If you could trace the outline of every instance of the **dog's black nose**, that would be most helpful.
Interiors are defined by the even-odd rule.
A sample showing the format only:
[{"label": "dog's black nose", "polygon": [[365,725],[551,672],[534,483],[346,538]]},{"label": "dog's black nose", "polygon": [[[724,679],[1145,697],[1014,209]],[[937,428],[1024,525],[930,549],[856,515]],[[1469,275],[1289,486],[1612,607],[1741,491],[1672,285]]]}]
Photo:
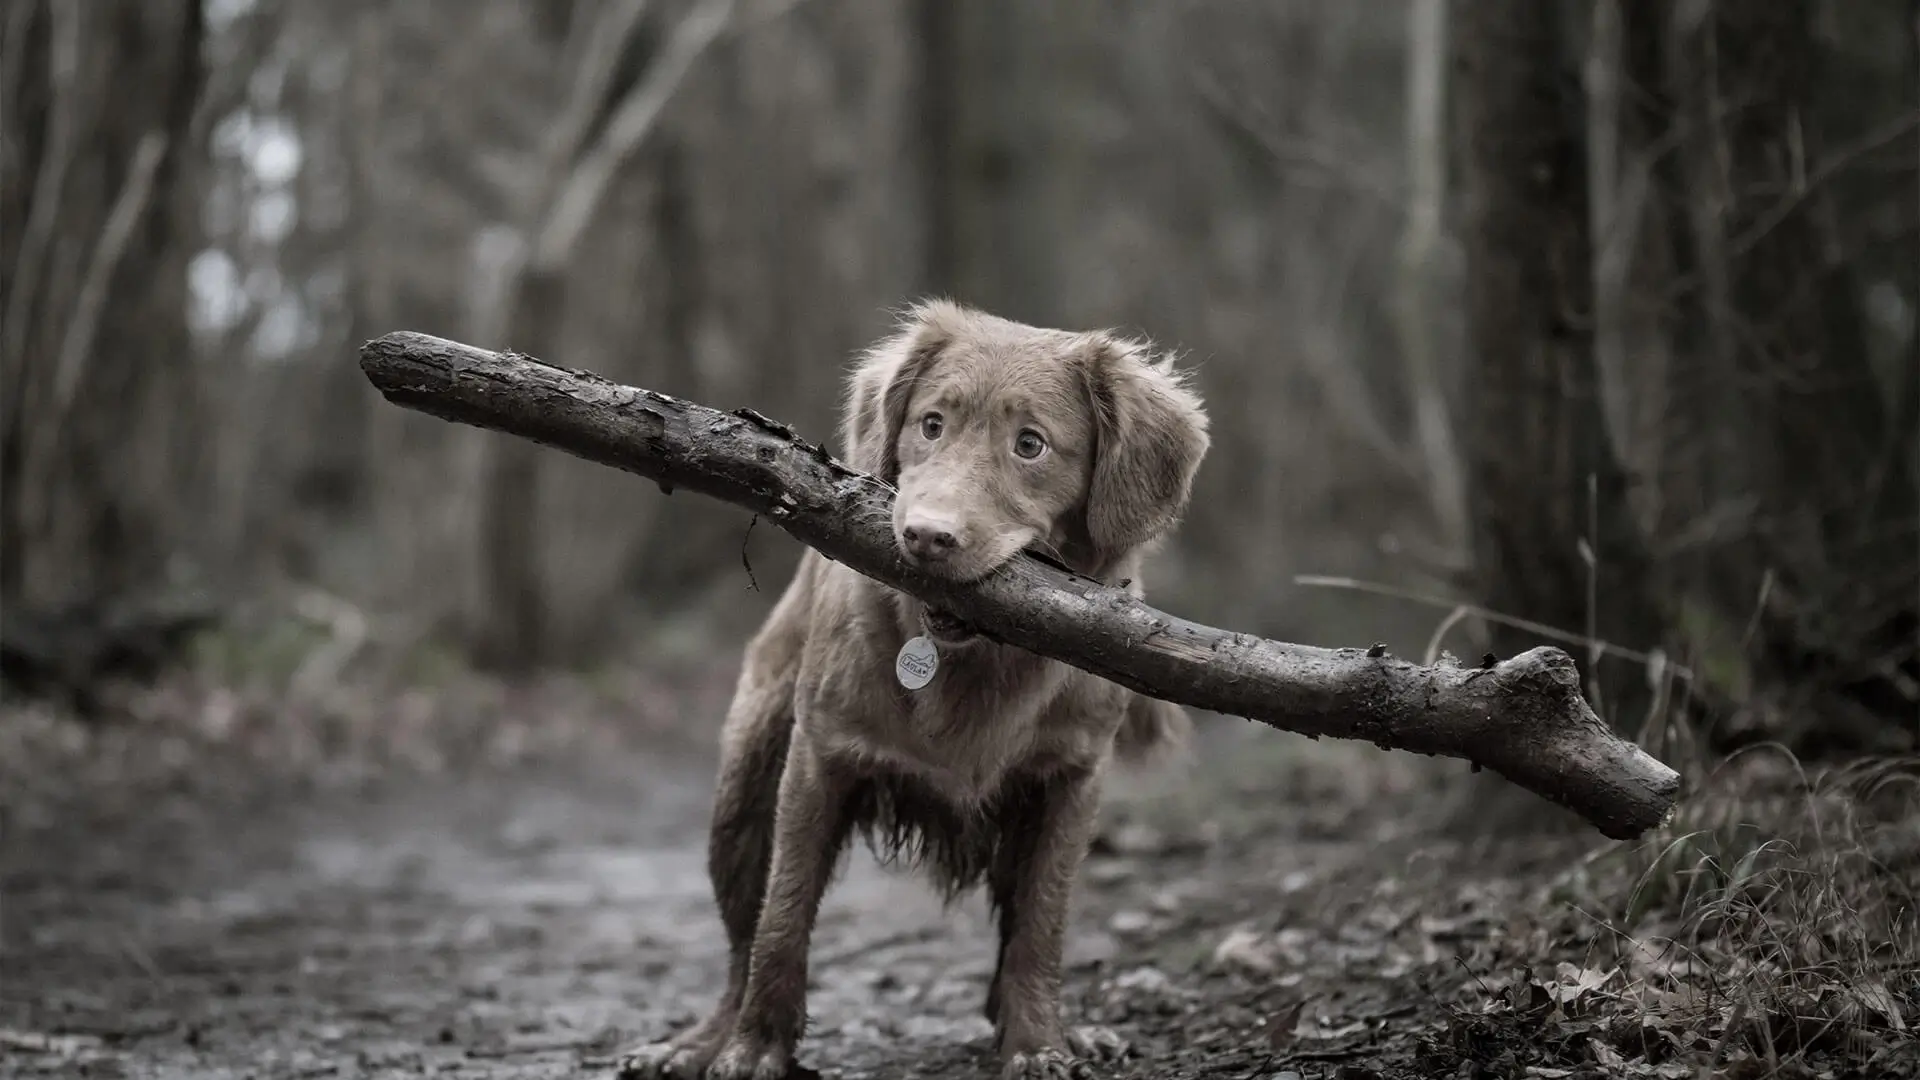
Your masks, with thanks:
[{"label": "dog's black nose", "polygon": [[911,521],[903,527],[901,535],[905,549],[914,558],[926,561],[937,561],[947,558],[958,546],[958,541],[953,531],[943,522],[924,519]]}]

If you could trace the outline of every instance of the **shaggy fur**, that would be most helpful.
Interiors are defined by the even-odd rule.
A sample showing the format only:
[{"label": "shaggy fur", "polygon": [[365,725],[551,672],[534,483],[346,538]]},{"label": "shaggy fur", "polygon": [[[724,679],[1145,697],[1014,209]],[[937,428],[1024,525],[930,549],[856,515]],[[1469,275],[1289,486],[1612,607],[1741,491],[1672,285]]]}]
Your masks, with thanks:
[{"label": "shaggy fur", "polygon": [[[1064,1029],[1059,1014],[1061,953],[1070,892],[1092,833],[1102,779],[1114,759],[1143,760],[1184,739],[1185,712],[1053,661],[984,639],[953,617],[810,552],[750,645],[724,728],[708,863],[730,947],[729,986],[707,1020],[671,1040],[634,1051],[622,1065],[626,1076],[766,1080],[786,1076],[804,1026],[807,949],[820,900],[850,837],[861,834],[881,856],[922,870],[949,900],[984,882],[999,924],[999,957],[987,1003],[1007,1079],[1083,1075],[1085,1057],[1109,1055],[1125,1045],[1106,1032]],[[1141,560],[1179,519],[1209,440],[1203,406],[1168,362],[1143,343],[1111,335],[1035,328],[941,301],[914,306],[896,333],[864,353],[850,376],[841,445],[852,464],[896,486],[892,531],[905,554],[952,580],[976,580],[1024,550],[1040,551],[1082,573],[1141,592]],[[904,641],[921,633],[937,642],[939,671],[926,688],[909,692],[895,680],[893,661]]]}]

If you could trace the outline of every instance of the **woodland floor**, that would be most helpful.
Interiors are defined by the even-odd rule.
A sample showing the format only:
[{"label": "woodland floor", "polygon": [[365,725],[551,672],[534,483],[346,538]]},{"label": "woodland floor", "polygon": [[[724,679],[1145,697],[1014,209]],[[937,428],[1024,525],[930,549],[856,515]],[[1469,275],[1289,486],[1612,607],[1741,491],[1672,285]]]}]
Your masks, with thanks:
[{"label": "woodland floor", "polygon": [[[128,719],[93,728],[18,704],[1,717],[0,1076],[600,1078],[624,1046],[670,1033],[710,1005],[722,974],[722,943],[703,867],[712,732],[731,674],[721,665],[673,683],[470,688],[301,703],[186,685],[144,693]],[[1722,1077],[1920,1075],[1906,1020],[1920,1020],[1920,981],[1900,949],[1914,917],[1894,915],[1887,947],[1808,984],[1807,999],[1730,992],[1778,977],[1798,953],[1728,948],[1732,904],[1708,926],[1673,889],[1645,899],[1652,847],[1607,844],[1593,833],[1467,844],[1433,827],[1465,767],[1298,739],[1239,721],[1206,724],[1188,765],[1121,785],[1079,893],[1069,948],[1068,1016],[1115,1026],[1136,1048],[1113,1077]],[[805,1065],[842,1077],[994,1077],[982,1007],[992,939],[978,897],[946,912],[920,883],[857,852],[825,904],[816,938]],[[1871,871],[1910,891],[1919,860],[1901,847]],[[1630,878],[1643,884],[1630,933],[1623,914]]]}]

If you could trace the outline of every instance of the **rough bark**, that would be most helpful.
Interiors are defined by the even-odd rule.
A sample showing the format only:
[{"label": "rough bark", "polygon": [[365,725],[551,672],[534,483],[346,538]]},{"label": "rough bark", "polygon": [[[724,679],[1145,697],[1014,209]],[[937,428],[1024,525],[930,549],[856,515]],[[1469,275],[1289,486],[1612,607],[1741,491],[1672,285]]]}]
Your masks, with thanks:
[{"label": "rough bark", "polygon": [[1199,625],[1156,610],[1118,589],[1024,556],[973,585],[956,585],[921,574],[900,556],[889,532],[891,487],[844,466],[788,428],[748,410],[727,413],[510,353],[494,353],[422,334],[401,331],[369,342],[361,349],[362,368],[390,402],[454,421],[500,431],[656,480],[665,491],[683,487],[739,506],[774,521],[801,542],[879,582],[942,605],[1005,643],[1051,657],[1159,699],[1249,718],[1304,735],[1362,739],[1390,748],[1467,759],[1581,815],[1610,838],[1633,838],[1665,821],[1679,789],[1679,775],[1601,723],[1582,696],[1574,663],[1562,650],[1541,647],[1479,668],[1415,665],[1373,649],[1326,649],[1276,642]]}]

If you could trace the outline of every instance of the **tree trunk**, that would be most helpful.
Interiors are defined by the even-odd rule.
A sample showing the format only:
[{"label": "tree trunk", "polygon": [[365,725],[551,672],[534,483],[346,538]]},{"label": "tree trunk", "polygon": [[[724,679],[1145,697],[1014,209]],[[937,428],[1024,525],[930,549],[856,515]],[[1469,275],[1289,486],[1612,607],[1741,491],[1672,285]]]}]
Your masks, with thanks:
[{"label": "tree trunk", "polygon": [[0,591],[11,603],[52,604],[118,595],[156,583],[173,551],[179,519],[191,511],[196,430],[185,268],[199,217],[188,129],[203,86],[201,4],[187,0],[105,0],[81,5],[17,0],[5,14],[3,52],[20,59],[0,93],[0,136],[8,141],[0,178],[0,399]]},{"label": "tree trunk", "polygon": [[[1650,588],[1649,560],[1625,500],[1625,476],[1606,437],[1593,348],[1592,259],[1582,97],[1576,69],[1565,59],[1558,6],[1531,0],[1485,0],[1456,6],[1452,48],[1470,368],[1462,424],[1476,571],[1484,600],[1491,608],[1638,650],[1660,644],[1667,621]],[[1581,660],[1600,714],[1637,728],[1647,699],[1645,675],[1637,665],[1600,658],[1592,648]],[[1524,632],[1494,627],[1496,649],[1509,655],[1534,644]]]},{"label": "tree trunk", "polygon": [[1064,139],[1047,128],[1053,110],[1036,108],[1034,102],[1062,92],[1064,77],[1050,61],[1061,34],[1058,13],[1046,14],[1025,5],[991,3],[953,4],[953,14],[923,20],[923,29],[935,35],[922,45],[931,56],[945,55],[952,61],[926,99],[928,109],[938,109],[952,127],[926,136],[937,141],[929,167],[950,169],[952,179],[929,181],[929,196],[941,200],[933,220],[930,255],[954,296],[1012,318],[1044,324],[1059,320],[1058,244],[1048,211],[1049,180],[1073,152]]},{"label": "tree trunk", "polygon": [[[706,271],[700,239],[694,227],[694,196],[685,147],[680,139],[663,135],[647,163],[654,176],[654,196],[648,217],[648,241],[658,252],[662,271],[655,280],[646,306],[658,312],[658,332],[648,339],[659,344],[663,365],[657,376],[669,392],[696,395],[706,392],[697,362],[697,330]],[[649,597],[662,608],[682,607],[707,580],[716,549],[738,540],[738,523],[713,515],[691,516],[662,511],[651,522],[635,546],[622,589],[607,596],[607,613],[637,595]]]},{"label": "tree trunk", "polygon": [[1439,307],[1435,293],[1435,264],[1444,218],[1446,163],[1445,121],[1447,0],[1412,0],[1407,29],[1406,149],[1410,206],[1395,262],[1394,328],[1410,385],[1416,442],[1426,466],[1426,477],[1441,548],[1452,555],[1466,545],[1464,476],[1449,413],[1448,396],[1440,370],[1434,332]]},{"label": "tree trunk", "polygon": [[[493,670],[517,674],[531,671],[546,660],[547,612],[542,584],[538,521],[541,448],[524,440],[490,440],[484,452],[478,544],[483,603],[473,643],[476,661]],[[528,351],[551,349],[563,320],[565,283],[558,272],[541,268],[528,268],[512,298],[506,340],[513,347]]]},{"label": "tree trunk", "polygon": [[[561,336],[570,259],[622,168],[657,128],[660,116],[693,66],[731,24],[735,0],[702,0],[675,25],[666,42],[641,64],[620,64],[630,42],[598,55],[604,63],[585,65],[577,75],[572,104],[560,128],[541,167],[547,179],[535,190],[524,252],[510,280],[507,346],[535,352],[552,351]],[[515,673],[530,671],[547,660],[549,618],[542,583],[538,518],[540,462],[538,447],[517,441],[486,444],[483,466],[479,530],[480,607],[472,635],[477,660],[490,668]],[[626,22],[623,40],[639,30],[638,18]],[[607,11],[609,32],[623,12]]]},{"label": "tree trunk", "polygon": [[917,172],[920,190],[920,215],[925,228],[922,292],[928,295],[954,295],[959,281],[962,242],[960,204],[965,188],[960,179],[959,117],[962,106],[960,59],[961,8],[947,0],[917,0],[913,27],[919,62],[918,111],[919,119]]}]

